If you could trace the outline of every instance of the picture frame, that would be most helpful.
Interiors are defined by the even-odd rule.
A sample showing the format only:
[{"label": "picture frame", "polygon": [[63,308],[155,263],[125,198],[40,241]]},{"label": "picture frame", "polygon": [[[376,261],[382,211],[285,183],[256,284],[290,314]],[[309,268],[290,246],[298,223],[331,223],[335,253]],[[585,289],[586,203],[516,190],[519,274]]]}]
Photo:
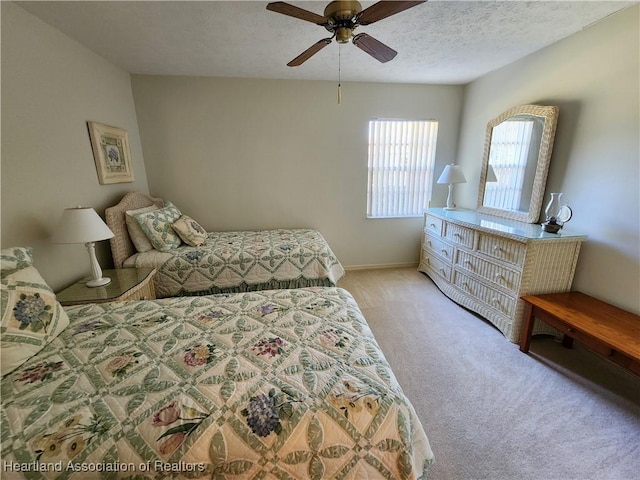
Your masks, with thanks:
[{"label": "picture frame", "polygon": [[90,121],[87,123],[99,182],[101,185],[118,183],[133,182],[134,178],[131,160],[127,131],[123,129]]}]

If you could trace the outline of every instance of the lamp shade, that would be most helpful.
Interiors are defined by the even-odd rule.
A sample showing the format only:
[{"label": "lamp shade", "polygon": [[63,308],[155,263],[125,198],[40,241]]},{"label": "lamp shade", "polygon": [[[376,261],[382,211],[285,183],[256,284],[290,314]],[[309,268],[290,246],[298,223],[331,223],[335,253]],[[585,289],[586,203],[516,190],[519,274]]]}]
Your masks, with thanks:
[{"label": "lamp shade", "polygon": [[94,242],[109,239],[115,236],[113,233],[98,215],[92,207],[79,207],[65,209],[59,222],[54,231],[52,242],[65,244]]},{"label": "lamp shade", "polygon": [[488,164],[487,169],[486,182],[498,182],[498,179],[492,166],[492,165]]},{"label": "lamp shade", "polygon": [[466,179],[460,166],[453,164],[448,164],[445,168],[440,176],[437,181],[438,184],[445,184],[466,183]]}]

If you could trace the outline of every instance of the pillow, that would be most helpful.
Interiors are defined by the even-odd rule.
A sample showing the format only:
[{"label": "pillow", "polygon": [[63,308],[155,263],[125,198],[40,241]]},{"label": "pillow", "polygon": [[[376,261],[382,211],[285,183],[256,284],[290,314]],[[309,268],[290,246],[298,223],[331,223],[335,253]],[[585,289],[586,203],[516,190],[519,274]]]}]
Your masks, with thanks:
[{"label": "pillow", "polygon": [[182,214],[170,201],[166,206],[152,211],[142,213],[138,213],[133,216],[139,224],[141,228],[148,238],[155,249],[164,252],[171,250],[177,247],[182,243],[180,238],[171,227],[174,222],[179,219]]},{"label": "pillow", "polygon": [[127,211],[125,217],[128,233],[137,251],[142,253],[153,249],[154,248],[150,241],[134,217],[135,214],[153,211],[159,208],[155,205],[150,205],[152,206],[144,207],[139,209]]},{"label": "pillow", "polygon": [[186,244],[195,247],[203,245],[207,237],[207,233],[204,228],[193,219],[187,215],[183,215],[173,223],[172,228]]},{"label": "pillow", "polygon": [[17,368],[38,352],[65,329],[69,323],[69,318],[51,289],[32,264],[33,260],[31,248],[17,247],[0,251],[1,282],[1,308],[0,335],[1,375],[4,376]]}]

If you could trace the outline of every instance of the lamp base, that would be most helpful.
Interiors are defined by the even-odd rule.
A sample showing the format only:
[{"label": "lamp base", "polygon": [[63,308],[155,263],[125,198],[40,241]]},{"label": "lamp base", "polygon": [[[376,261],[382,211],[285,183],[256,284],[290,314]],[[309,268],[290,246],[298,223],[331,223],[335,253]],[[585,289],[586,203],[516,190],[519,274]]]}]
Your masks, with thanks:
[{"label": "lamp base", "polygon": [[95,242],[87,242],[85,245],[88,250],[92,275],[91,280],[87,281],[86,286],[94,288],[106,285],[110,283],[111,279],[107,277],[102,277],[102,271],[96,257],[95,252]]},{"label": "lamp base", "polygon": [[543,230],[548,233],[552,233],[555,234],[559,232],[559,231],[562,227],[563,226],[555,222],[555,220],[550,220],[548,221],[543,223],[542,226]]},{"label": "lamp base", "polygon": [[93,279],[91,280],[86,283],[86,286],[89,287],[93,288],[108,285],[111,281],[111,279],[107,277],[101,277],[103,278]]},{"label": "lamp base", "polygon": [[448,194],[446,203],[446,207],[443,208],[446,210],[453,210],[455,209],[455,205],[453,202],[453,184],[449,184],[448,187]]}]

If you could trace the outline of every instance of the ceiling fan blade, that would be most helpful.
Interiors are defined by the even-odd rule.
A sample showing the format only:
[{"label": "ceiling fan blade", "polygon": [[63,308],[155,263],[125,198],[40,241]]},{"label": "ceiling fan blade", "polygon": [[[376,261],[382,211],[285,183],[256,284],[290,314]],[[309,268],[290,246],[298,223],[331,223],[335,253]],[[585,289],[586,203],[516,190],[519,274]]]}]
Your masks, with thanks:
[{"label": "ceiling fan blade", "polygon": [[368,25],[415,6],[426,2],[428,0],[422,0],[418,1],[380,1],[361,11],[356,18],[356,23],[363,25]]},{"label": "ceiling fan blade", "polygon": [[326,18],[320,15],[284,2],[274,2],[267,4],[266,8],[271,11],[307,21],[319,25],[323,25],[327,24]]},{"label": "ceiling fan blade", "polygon": [[318,52],[323,48],[331,43],[331,38],[326,38],[317,42],[294,59],[286,65],[292,67],[301,65],[303,63]]},{"label": "ceiling fan blade", "polygon": [[397,52],[381,42],[365,33],[361,33],[353,36],[352,42],[354,45],[370,55],[382,63],[385,63],[393,59],[397,54]]}]

